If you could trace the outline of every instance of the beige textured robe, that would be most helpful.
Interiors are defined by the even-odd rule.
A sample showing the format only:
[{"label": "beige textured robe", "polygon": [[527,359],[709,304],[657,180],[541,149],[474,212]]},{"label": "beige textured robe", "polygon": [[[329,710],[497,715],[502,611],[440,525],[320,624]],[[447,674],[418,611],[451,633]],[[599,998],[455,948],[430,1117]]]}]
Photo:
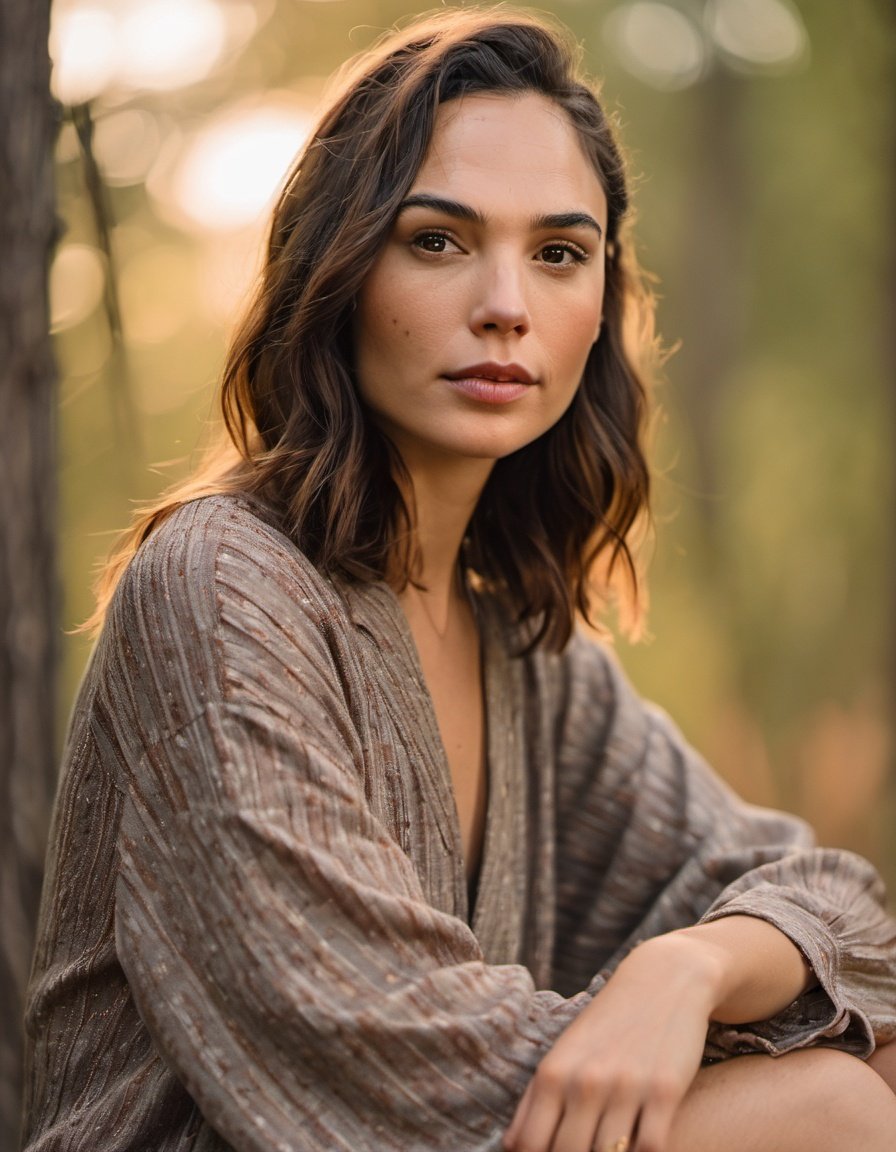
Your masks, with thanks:
[{"label": "beige textured robe", "polygon": [[33,1151],[246,1152],[493,1152],[537,1061],[632,945],[677,926],[737,912],[762,916],[791,936],[814,967],[820,985],[773,1020],[747,1027],[711,1029],[708,1055],[829,1043],[866,1056],[877,1041],[896,1037],[896,925],[882,910],[882,886],[870,866],[851,854],[813,849],[807,828],[792,818],[746,806],[714,777],[662,714],[637,699],[603,649],[578,636],[562,655],[511,656],[516,637],[496,606],[482,597],[488,733],[489,802],[479,889],[471,924],[449,770],[410,634],[398,602],[386,585],[342,587],[322,577],[251,501],[216,496],[185,505],[143,545],[117,592],[74,712],[55,818],[28,1015],[26,1146]]}]

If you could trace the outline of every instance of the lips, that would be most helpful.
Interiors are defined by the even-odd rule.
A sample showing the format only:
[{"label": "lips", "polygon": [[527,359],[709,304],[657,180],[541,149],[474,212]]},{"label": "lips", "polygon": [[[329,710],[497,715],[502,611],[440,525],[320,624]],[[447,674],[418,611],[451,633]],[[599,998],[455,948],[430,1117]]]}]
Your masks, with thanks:
[{"label": "lips", "polygon": [[494,362],[488,362],[471,365],[446,374],[446,378],[452,380],[482,380],[500,384],[520,384],[531,385],[535,384],[535,378],[523,367],[515,363],[501,364]]}]

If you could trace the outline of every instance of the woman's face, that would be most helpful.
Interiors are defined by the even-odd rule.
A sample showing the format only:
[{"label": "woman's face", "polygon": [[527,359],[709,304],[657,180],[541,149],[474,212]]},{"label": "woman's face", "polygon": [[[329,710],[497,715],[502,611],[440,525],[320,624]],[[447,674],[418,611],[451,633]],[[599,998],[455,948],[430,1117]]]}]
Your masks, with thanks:
[{"label": "woman's face", "polygon": [[535,93],[514,97],[484,94],[464,97],[440,107],[429,152],[398,215],[391,236],[360,290],[354,330],[357,377],[362,397],[411,470],[461,458],[492,462],[526,445],[554,425],[572,401],[602,320],[607,204],[603,189],[564,111],[546,98]]}]

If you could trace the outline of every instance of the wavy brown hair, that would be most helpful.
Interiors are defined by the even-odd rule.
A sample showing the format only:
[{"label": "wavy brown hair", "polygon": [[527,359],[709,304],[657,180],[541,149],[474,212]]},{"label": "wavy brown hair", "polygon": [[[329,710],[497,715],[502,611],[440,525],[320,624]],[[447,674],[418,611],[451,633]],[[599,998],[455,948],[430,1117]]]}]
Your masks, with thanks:
[{"label": "wavy brown hair", "polygon": [[197,475],[140,512],[100,579],[98,623],[126,561],[173,508],[204,493],[243,491],[257,494],[274,507],[288,535],[320,570],[349,579],[407,581],[414,575],[413,494],[400,458],[362,403],[354,377],[351,317],[357,293],[390,235],[399,209],[427,153],[439,105],[470,93],[540,93],[565,110],[603,186],[608,204],[604,322],[572,404],[557,424],[538,439],[496,463],[469,525],[465,559],[481,579],[498,588],[521,620],[533,621],[533,639],[559,650],[572,632],[576,611],[590,618],[595,591],[593,569],[600,568],[604,588],[619,561],[636,592],[637,572],[628,538],[648,504],[649,480],[642,442],[648,400],[641,352],[652,343],[635,319],[652,318],[652,309],[623,227],[629,208],[623,161],[608,117],[579,71],[579,53],[566,34],[540,17],[503,8],[443,10],[386,36],[347,66],[335,97],[291,171],[275,209],[266,260],[254,297],[232,343],[223,376],[221,400],[228,443],[211,454]]}]

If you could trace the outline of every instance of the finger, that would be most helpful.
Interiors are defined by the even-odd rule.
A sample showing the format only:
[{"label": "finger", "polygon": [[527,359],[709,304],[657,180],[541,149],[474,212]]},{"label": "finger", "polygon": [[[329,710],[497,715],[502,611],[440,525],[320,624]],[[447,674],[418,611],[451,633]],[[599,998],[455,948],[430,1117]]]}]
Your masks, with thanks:
[{"label": "finger", "polygon": [[582,1100],[576,1102],[568,1101],[554,1135],[553,1141],[550,1147],[550,1152],[591,1152],[594,1142],[595,1133],[600,1114],[598,1102]]},{"label": "finger", "polygon": [[503,1137],[504,1146],[509,1150],[514,1149],[515,1145],[528,1113],[532,1090],[532,1082],[529,1083],[519,1102],[511,1122]]},{"label": "finger", "polygon": [[605,1067],[586,1066],[578,1069],[567,1081],[563,1095],[563,1110],[549,1152],[591,1152],[597,1127],[606,1104],[611,1086]]},{"label": "finger", "polygon": [[664,1101],[644,1109],[639,1119],[637,1129],[637,1138],[629,1152],[663,1152],[668,1146],[675,1109],[670,1103]]},{"label": "finger", "polygon": [[637,1105],[634,1101],[614,1100],[602,1116],[593,1137],[590,1147],[595,1152],[633,1152],[635,1145],[635,1137],[639,1114]]},{"label": "finger", "polygon": [[648,1097],[644,1102],[637,1124],[637,1136],[632,1152],[663,1152],[667,1148],[675,1115],[681,1104],[687,1089],[679,1080],[661,1076],[654,1080]]},{"label": "finger", "polygon": [[511,1126],[504,1139],[513,1152],[549,1152],[553,1138],[563,1110],[563,1097],[561,1086],[548,1067],[547,1073],[542,1063],[526,1091]]}]

